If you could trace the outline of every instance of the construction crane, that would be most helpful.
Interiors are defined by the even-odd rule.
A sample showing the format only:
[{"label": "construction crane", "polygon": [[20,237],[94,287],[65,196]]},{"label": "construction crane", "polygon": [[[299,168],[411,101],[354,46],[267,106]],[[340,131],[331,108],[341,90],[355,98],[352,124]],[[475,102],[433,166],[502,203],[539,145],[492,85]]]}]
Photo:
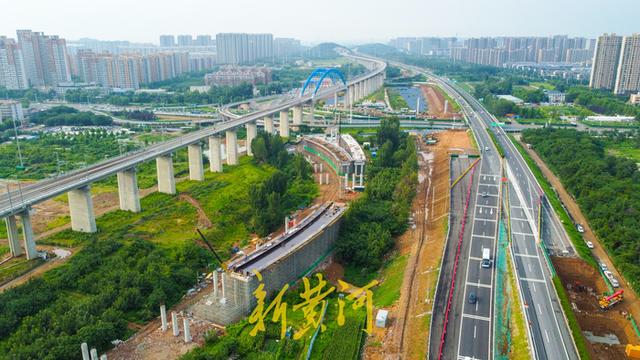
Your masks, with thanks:
[{"label": "construction crane", "polygon": [[211,244],[209,242],[199,229],[197,228],[196,230],[206,245],[213,254],[218,261],[219,261],[220,265],[225,272],[228,270],[226,266]]},{"label": "construction crane", "polygon": [[621,289],[611,295],[607,296],[603,296],[598,299],[598,301],[599,305],[602,310],[607,310],[623,300],[623,292],[625,292]]}]

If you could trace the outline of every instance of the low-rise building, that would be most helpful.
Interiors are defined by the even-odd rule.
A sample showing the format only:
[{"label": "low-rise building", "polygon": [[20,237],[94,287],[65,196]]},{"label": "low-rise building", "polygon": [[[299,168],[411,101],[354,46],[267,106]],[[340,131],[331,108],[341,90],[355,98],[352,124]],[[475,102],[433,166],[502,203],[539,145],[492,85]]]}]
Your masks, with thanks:
[{"label": "low-rise building", "polygon": [[228,66],[223,66],[220,70],[213,73],[206,74],[204,80],[206,85],[213,86],[236,86],[245,83],[249,83],[253,85],[262,84],[268,84],[271,80],[271,69],[266,67],[250,67]]},{"label": "low-rise building", "polygon": [[498,98],[501,99],[505,100],[510,101],[517,105],[522,105],[524,104],[524,100],[521,99],[511,95],[497,95]]},{"label": "low-rise building", "polygon": [[0,100],[0,122],[6,119],[11,119],[16,122],[24,125],[25,120],[22,105],[19,101],[9,100]]},{"label": "low-rise building", "polygon": [[549,103],[554,104],[561,104],[565,103],[566,99],[566,94],[562,92],[556,91],[546,91],[546,94],[549,100]]},{"label": "low-rise building", "polygon": [[640,92],[636,94],[632,94],[631,93],[629,102],[634,105],[639,105],[640,103]]}]

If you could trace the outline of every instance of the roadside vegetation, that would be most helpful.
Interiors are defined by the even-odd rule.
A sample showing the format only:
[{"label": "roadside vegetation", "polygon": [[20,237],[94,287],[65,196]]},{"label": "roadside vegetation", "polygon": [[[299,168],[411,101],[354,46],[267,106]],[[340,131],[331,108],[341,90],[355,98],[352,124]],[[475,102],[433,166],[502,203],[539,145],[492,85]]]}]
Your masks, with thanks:
[{"label": "roadside vegetation", "polygon": [[617,268],[625,277],[634,289],[640,288],[640,260],[638,256],[637,240],[640,236],[640,217],[636,214],[640,206],[640,173],[634,160],[607,155],[602,141],[586,133],[562,129],[541,129],[523,131],[523,141],[532,144],[538,154],[558,176],[567,190],[572,194],[588,219],[592,228],[611,256]]},{"label": "roadside vegetation", "polygon": [[409,106],[405,99],[404,99],[400,93],[390,86],[387,90],[389,99],[389,102],[392,108],[396,111],[397,111],[404,108],[409,108]]},{"label": "roadside vegetation", "polygon": [[35,113],[30,118],[30,122],[37,124],[41,124],[49,127],[54,126],[107,126],[112,125],[113,121],[110,117],[103,115],[97,115],[92,112],[82,112],[70,107],[64,106],[57,106],[50,109]]},{"label": "roadside vegetation", "polygon": [[415,142],[406,134],[400,131],[398,118],[383,119],[377,133],[376,143],[379,147],[377,155],[368,169],[368,185],[362,197],[352,203],[346,214],[337,245],[337,255],[345,266],[358,268],[360,273],[365,274],[379,269],[387,252],[393,247],[393,238],[406,230],[412,201],[415,195],[417,180],[417,158]]}]

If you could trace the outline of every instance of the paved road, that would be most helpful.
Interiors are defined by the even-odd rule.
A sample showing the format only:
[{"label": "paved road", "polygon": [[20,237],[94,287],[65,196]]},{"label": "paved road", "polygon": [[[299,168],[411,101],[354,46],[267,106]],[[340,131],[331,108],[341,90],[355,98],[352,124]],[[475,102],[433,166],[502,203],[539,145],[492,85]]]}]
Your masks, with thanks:
[{"label": "paved road", "polygon": [[[255,121],[264,117],[306,102],[312,100],[312,93],[299,98],[291,99],[267,109],[252,113],[248,115],[183,135],[161,143],[155,144],[137,152],[130,153],[95,164],[88,167],[53,178],[43,180],[22,188],[18,193],[14,192],[0,195],[0,217],[4,217],[24,211],[33,205],[59,195],[113,175],[117,172],[133,168],[140,163],[154,159],[159,156],[169,154],[187,145],[200,142],[207,138]],[[377,75],[384,72],[387,63],[376,60],[370,60],[375,62],[375,69],[357,77],[349,81],[349,85]],[[332,96],[335,92],[344,90],[346,86],[334,86],[320,91],[314,97],[318,99]]]},{"label": "paved road", "polygon": [[[578,359],[571,335],[559,305],[557,296],[551,282],[551,276],[549,268],[539,246],[536,243],[539,238],[537,216],[542,192],[532,173],[504,131],[499,127],[492,127],[491,123],[497,121],[482,106],[479,102],[448,81],[440,80],[445,82],[444,86],[458,99],[463,98],[472,113],[470,123],[475,133],[492,131],[505,151],[505,162],[509,179],[509,201],[511,205],[511,231],[513,252],[523,256],[516,256],[516,273],[520,286],[521,293],[527,306],[525,315],[529,323],[529,331],[534,350],[534,354],[537,359]],[[546,218],[550,224],[555,223],[548,233],[549,238],[542,240],[550,244],[563,244],[566,248],[571,246],[569,242],[565,242],[566,236],[556,216],[552,214]],[[535,249],[535,251],[519,252],[524,249]]]},{"label": "paved road", "polygon": [[[477,100],[448,79],[440,78],[415,67],[409,67],[414,71],[424,73],[443,87],[447,93],[460,103],[479,142],[485,142],[492,131],[505,151],[505,163],[509,180],[509,200],[513,207],[511,214],[517,219],[512,221],[513,251],[524,256],[516,256],[516,274],[520,285],[521,293],[527,305],[526,317],[529,323],[529,333],[534,349],[534,356],[538,359],[579,359],[567,324],[559,307],[557,296],[552,286],[549,268],[537,242],[540,237],[537,228],[537,210],[539,206],[542,192],[532,173],[502,128],[490,126],[496,121]],[[554,246],[560,245],[570,249],[571,245],[566,239],[566,235],[556,216],[551,213],[546,217],[550,226],[547,232],[543,232],[543,241]],[[468,331],[461,330],[462,336],[469,338]],[[515,250],[529,249],[528,252],[520,253]]]}]

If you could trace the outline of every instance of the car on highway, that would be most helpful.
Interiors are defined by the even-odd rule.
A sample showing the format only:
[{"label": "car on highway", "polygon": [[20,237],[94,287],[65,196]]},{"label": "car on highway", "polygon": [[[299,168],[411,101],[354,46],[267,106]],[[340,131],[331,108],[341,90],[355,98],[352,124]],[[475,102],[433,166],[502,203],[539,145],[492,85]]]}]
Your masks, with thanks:
[{"label": "car on highway", "polygon": [[601,270],[604,272],[604,271],[608,271],[608,266],[606,264],[602,263],[599,264]]},{"label": "car on highway", "polygon": [[478,300],[476,295],[475,292],[471,292],[469,295],[468,300],[469,304],[475,304],[477,301]]},{"label": "car on highway", "polygon": [[483,248],[483,252],[481,264],[481,267],[486,268],[490,268],[491,266],[491,252],[489,248]]},{"label": "car on highway", "polygon": [[485,146],[484,150],[487,151],[489,151],[489,147],[487,146]]},{"label": "car on highway", "polygon": [[582,225],[581,224],[577,224],[576,227],[578,231],[578,232],[583,233],[584,233],[584,229]]},{"label": "car on highway", "polygon": [[483,192],[482,193],[482,197],[487,197],[487,195],[488,195],[486,191],[485,191]]},{"label": "car on highway", "polygon": [[589,249],[594,249],[594,246],[592,242],[591,241],[587,241],[586,244]]}]

